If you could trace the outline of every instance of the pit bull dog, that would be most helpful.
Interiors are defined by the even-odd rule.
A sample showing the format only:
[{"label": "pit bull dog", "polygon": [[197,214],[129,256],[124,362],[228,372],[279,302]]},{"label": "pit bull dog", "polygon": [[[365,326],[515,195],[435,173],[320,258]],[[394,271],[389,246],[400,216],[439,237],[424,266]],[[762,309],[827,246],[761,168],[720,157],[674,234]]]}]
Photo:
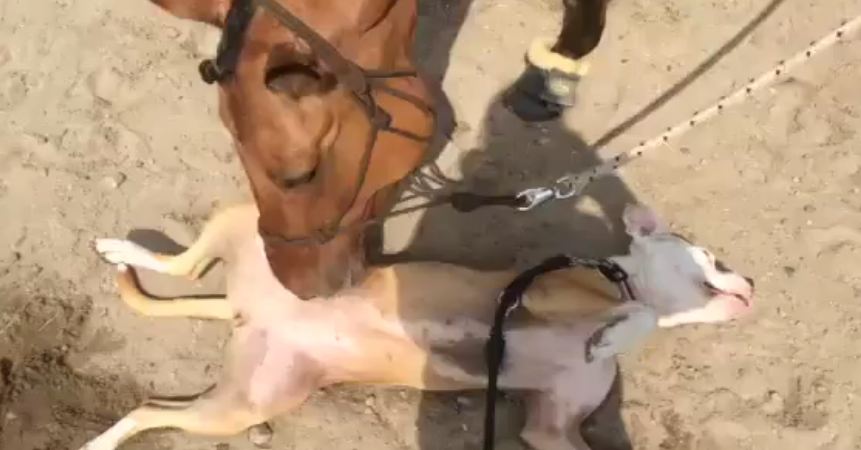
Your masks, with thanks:
[{"label": "pit bull dog", "polygon": [[[133,435],[149,429],[170,427],[204,435],[231,435],[298,407],[316,388],[341,383],[356,383],[405,386],[428,390],[482,389],[487,385],[483,353],[498,294],[517,273],[510,271],[479,271],[444,263],[420,262],[373,268],[363,283],[329,297],[302,301],[279,283],[269,267],[257,229],[257,209],[252,205],[233,207],[213,216],[191,248],[176,256],[158,255],[126,240],[100,239],[94,245],[101,256],[118,267],[117,281],[123,301],[143,316],[184,317],[231,320],[234,326],[220,383],[192,401],[148,401],[84,446],[81,450],[112,450]],[[524,306],[507,327],[506,362],[499,376],[500,388],[527,392],[529,403],[523,439],[537,450],[589,449],[578,431],[567,437],[605,398],[617,373],[614,355],[629,349],[659,327],[729,321],[750,310],[754,283],[720,263],[711,252],[669,231],[650,208],[630,205],[623,216],[631,242],[629,254],[609,258],[627,274],[634,301],[621,302],[605,280],[584,269],[563,270],[540,276],[525,293]],[[132,267],[194,278],[217,257],[225,262],[226,298],[155,300],[138,289]]]}]

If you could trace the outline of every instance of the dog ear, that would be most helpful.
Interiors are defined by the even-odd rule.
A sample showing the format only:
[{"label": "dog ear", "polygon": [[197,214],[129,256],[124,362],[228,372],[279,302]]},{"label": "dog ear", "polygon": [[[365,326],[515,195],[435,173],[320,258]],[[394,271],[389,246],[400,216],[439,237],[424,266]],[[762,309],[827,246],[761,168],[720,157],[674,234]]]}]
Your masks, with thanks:
[{"label": "dog ear", "polygon": [[209,24],[218,27],[222,27],[228,11],[230,7],[231,0],[150,0],[154,3],[173,15],[180,18],[192,20]]},{"label": "dog ear", "polygon": [[649,236],[656,233],[661,233],[669,231],[668,228],[652,209],[644,205],[636,204],[637,205],[626,205],[623,215],[623,221],[625,225],[627,234],[635,238],[640,238]]}]

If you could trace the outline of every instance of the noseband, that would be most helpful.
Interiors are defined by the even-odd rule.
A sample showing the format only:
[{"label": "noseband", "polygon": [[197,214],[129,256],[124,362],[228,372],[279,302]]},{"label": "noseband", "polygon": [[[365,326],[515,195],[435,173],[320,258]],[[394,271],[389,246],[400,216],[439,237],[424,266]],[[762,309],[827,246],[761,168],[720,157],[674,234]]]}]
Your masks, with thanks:
[{"label": "noseband", "polygon": [[328,242],[348,227],[342,227],[341,222],[355,203],[366,178],[372,154],[379,132],[383,131],[393,133],[420,142],[428,142],[430,137],[420,136],[408,131],[393,127],[391,115],[377,104],[373,96],[374,88],[408,102],[432,116],[434,111],[418,97],[386,85],[381,81],[388,78],[417,77],[414,69],[387,71],[364,69],[346,58],[331,44],[276,0],[234,0],[228,12],[215,60],[204,60],[198,67],[202,78],[208,84],[228,82],[235,74],[247,29],[258,7],[275,17],[280,24],[291,31],[308,45],[313,53],[332,73],[338,82],[350,91],[354,100],[359,104],[370,122],[371,130],[361,161],[359,178],[350,203],[340,214],[338,218],[308,236],[291,237],[259,231],[265,241],[296,245],[319,244]]}]

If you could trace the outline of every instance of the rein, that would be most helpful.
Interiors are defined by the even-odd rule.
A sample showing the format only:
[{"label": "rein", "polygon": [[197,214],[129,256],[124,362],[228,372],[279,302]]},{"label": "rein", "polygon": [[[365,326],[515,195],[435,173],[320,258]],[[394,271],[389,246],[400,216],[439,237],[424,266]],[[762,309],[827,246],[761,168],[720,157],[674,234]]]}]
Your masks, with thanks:
[{"label": "rein", "polygon": [[340,225],[330,230],[330,234],[324,235],[312,235],[300,238],[286,238],[278,234],[272,234],[258,228],[259,233],[263,239],[289,245],[323,245],[341,233],[351,230],[382,223],[391,218],[446,204],[450,205],[459,212],[466,213],[487,206],[505,206],[524,210],[528,205],[526,199],[517,195],[484,195],[467,192],[456,192],[445,196],[437,196],[423,203],[394,210],[375,218],[357,222],[352,224]]},{"label": "rein", "polygon": [[625,165],[641,157],[648,151],[653,150],[667,144],[670,139],[678,137],[699,125],[721,114],[729,107],[740,104],[752,97],[754,93],[774,83],[782,78],[791,70],[807,62],[815,55],[839,43],[850,34],[861,28],[861,14],[849,22],[845,21],[838,27],[786,60],[780,61],[758,77],[750,79],[745,85],[728,95],[721,97],[709,107],[693,114],[688,118],[668,128],[661,134],[651,139],[642,142],[627,151],[621,152],[584,171],[566,174],[548,185],[527,189],[516,194],[529,199],[530,206],[526,210],[531,209],[550,200],[557,200],[570,198],[580,194],[587,186],[598,178],[612,174]]},{"label": "rein", "polygon": [[539,264],[524,271],[506,286],[500,294],[489,338],[485,348],[486,365],[488,372],[488,383],[485,400],[485,417],[483,443],[483,450],[494,450],[496,399],[498,392],[498,378],[503,361],[506,343],[503,328],[505,320],[516,310],[522,306],[522,296],[536,278],[546,273],[562,269],[577,267],[584,267],[599,271],[607,279],[618,287],[623,301],[632,301],[637,300],[628,281],[628,274],[616,263],[608,259],[593,259],[559,255],[547,259]]},{"label": "rein", "polygon": [[251,21],[259,8],[272,15],[279,23],[305,42],[314,54],[332,73],[338,82],[350,91],[354,100],[361,106],[371,125],[371,131],[361,158],[359,176],[350,201],[336,220],[305,237],[289,237],[260,231],[264,240],[274,240],[283,244],[325,243],[334,238],[340,231],[349,227],[340,227],[344,218],[356,201],[365,181],[374,147],[381,131],[392,133],[414,141],[427,142],[432,137],[419,135],[393,126],[391,114],[377,104],[373,94],[374,90],[386,93],[409,103],[430,115],[434,114],[433,109],[417,97],[382,83],[382,79],[416,77],[417,73],[414,69],[388,71],[364,69],[346,58],[330,43],[276,0],[234,0],[228,12],[215,60],[204,60],[198,68],[203,81],[209,84],[226,82],[234,77],[241,53],[244,39]]}]

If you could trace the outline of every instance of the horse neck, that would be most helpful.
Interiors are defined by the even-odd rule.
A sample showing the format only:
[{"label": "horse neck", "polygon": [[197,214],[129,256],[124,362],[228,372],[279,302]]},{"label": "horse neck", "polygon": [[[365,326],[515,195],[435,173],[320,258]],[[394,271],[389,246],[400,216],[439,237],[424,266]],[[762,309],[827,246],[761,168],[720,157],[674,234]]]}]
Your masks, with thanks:
[{"label": "horse neck", "polygon": [[373,18],[373,24],[363,24],[352,33],[348,33],[339,40],[339,51],[360,66],[380,70],[402,70],[414,67],[412,54],[417,18],[417,0],[365,0],[387,5],[383,8],[385,16]]}]

